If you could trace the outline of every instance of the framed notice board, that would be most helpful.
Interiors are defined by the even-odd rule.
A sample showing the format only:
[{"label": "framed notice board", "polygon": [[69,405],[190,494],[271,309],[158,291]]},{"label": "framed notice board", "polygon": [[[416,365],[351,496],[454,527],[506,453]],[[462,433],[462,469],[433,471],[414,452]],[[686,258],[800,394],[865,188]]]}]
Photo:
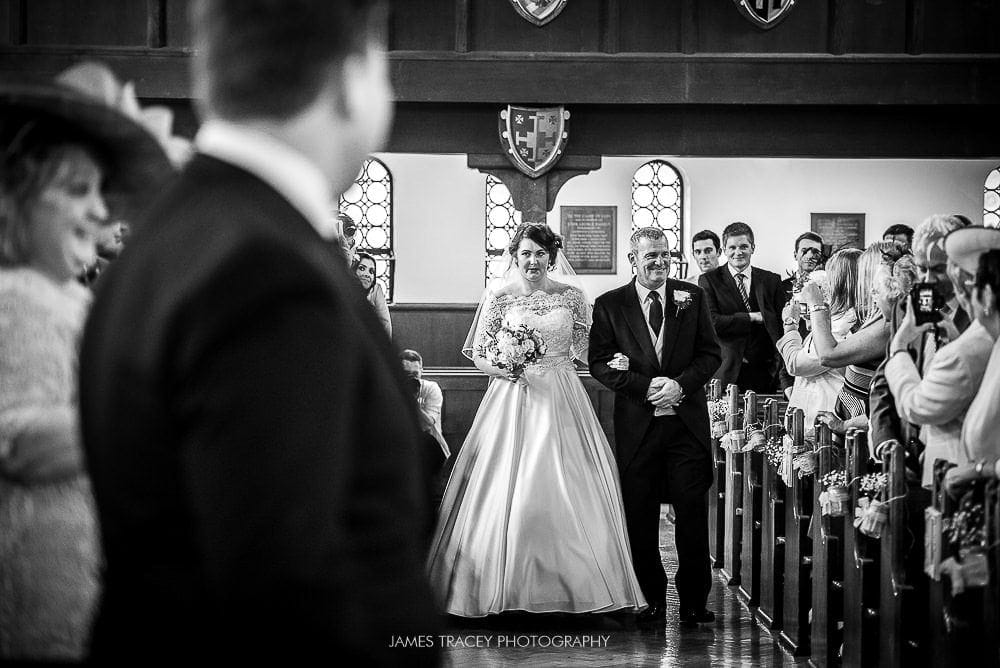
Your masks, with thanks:
[{"label": "framed notice board", "polygon": [[560,206],[560,230],[563,237],[563,250],[569,263],[578,274],[615,274],[617,270],[617,206]]},{"label": "framed notice board", "polygon": [[824,244],[830,246],[834,252],[841,249],[850,248],[865,249],[865,213],[811,213],[811,231],[820,235],[823,239]]}]

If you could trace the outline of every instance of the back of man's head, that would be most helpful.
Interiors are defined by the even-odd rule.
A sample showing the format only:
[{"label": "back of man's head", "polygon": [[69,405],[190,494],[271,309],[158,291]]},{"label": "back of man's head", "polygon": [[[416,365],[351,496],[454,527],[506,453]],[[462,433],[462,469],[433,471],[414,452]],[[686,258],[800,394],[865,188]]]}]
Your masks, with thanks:
[{"label": "back of man's head", "polygon": [[383,37],[386,13],[383,0],[194,0],[190,15],[196,53],[193,59],[193,77],[196,98],[200,100],[207,116],[235,120],[258,119],[284,120],[302,111],[312,103],[336,73],[336,69],[348,55],[363,53],[369,41],[380,42]]}]

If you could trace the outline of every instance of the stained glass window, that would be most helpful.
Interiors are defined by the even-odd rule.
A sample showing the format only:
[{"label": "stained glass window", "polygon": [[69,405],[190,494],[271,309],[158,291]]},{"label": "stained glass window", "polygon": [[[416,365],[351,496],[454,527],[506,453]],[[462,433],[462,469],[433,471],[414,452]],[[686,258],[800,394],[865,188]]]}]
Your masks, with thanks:
[{"label": "stained glass window", "polygon": [[521,221],[521,213],[515,209],[510,192],[504,183],[492,175],[486,176],[485,204],[485,279],[487,283],[492,279],[500,277],[506,269],[501,259]]},{"label": "stained glass window", "polygon": [[351,217],[358,225],[356,252],[366,252],[376,259],[376,277],[385,292],[387,301],[392,302],[394,293],[393,213],[392,200],[392,176],[384,163],[374,158],[366,159],[356,181],[339,199],[339,209]]},{"label": "stained glass window", "polygon": [[1000,167],[992,170],[987,177],[984,184],[984,201],[983,224],[989,227],[1000,227]]},{"label": "stained glass window", "polygon": [[680,173],[666,161],[654,160],[641,165],[633,175],[631,190],[632,208],[632,232],[644,227],[658,227],[664,231],[674,259],[671,268],[671,277],[685,277],[687,272],[687,263],[684,257],[683,210],[684,189]]}]

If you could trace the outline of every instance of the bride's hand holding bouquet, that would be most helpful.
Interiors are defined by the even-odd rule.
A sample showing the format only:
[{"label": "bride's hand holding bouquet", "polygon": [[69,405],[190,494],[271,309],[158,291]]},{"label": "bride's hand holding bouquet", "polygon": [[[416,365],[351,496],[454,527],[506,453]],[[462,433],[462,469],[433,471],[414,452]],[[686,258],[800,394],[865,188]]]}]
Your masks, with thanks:
[{"label": "bride's hand holding bouquet", "polygon": [[503,374],[508,379],[514,382],[518,382],[522,379],[524,372],[528,365],[538,361],[547,351],[547,347],[544,341],[537,331],[522,324],[515,327],[503,326],[495,333],[489,335],[484,351],[486,360]]}]

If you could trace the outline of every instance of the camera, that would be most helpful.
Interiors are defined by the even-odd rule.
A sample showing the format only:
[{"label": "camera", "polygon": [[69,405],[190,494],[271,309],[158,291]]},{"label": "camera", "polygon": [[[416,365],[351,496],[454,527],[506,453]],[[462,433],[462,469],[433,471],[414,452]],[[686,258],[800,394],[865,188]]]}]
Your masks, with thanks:
[{"label": "camera", "polygon": [[910,296],[916,324],[920,325],[940,322],[942,318],[941,309],[944,305],[945,301],[936,288],[936,284],[930,283],[918,283],[912,288]]}]

